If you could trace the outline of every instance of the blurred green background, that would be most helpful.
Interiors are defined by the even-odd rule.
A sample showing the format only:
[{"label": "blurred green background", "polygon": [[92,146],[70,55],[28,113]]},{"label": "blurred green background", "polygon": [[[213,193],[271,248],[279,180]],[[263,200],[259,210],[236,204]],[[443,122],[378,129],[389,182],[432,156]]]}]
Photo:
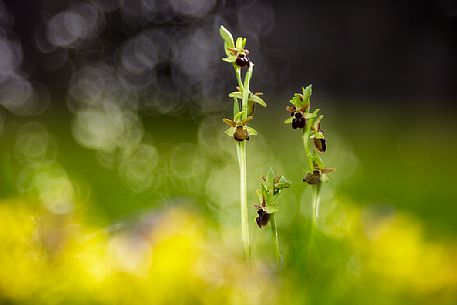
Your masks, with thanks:
[{"label": "blurred green background", "polygon": [[[269,228],[258,229],[255,223],[256,209],[250,208],[253,265],[245,266],[239,238],[238,171],[233,140],[224,134],[223,113],[190,120],[186,115],[153,117],[142,114],[137,125],[125,119],[114,148],[108,149],[116,122],[108,120],[100,124],[78,125],[78,118],[58,106],[32,119],[5,115],[1,138],[1,225],[0,296],[5,304],[134,304],[138,303],[239,304],[329,304],[340,303],[363,304],[454,304],[456,300],[456,193],[454,187],[456,172],[454,158],[457,148],[453,135],[456,123],[449,114],[418,110],[414,115],[406,108],[388,112],[383,106],[352,109],[344,107],[345,101],[320,101],[317,89],[312,104],[326,114],[323,124],[328,136],[328,151],[324,156],[327,165],[338,169],[323,187],[321,215],[316,243],[309,256],[307,248],[310,228],[311,193],[302,181],[304,162],[300,133],[281,122],[288,115],[280,106],[258,110],[253,125],[260,135],[251,138],[248,147],[248,197],[253,206],[260,177],[271,167],[293,181],[293,187],[282,194],[277,218],[284,265],[279,274],[275,274]],[[86,141],[99,144],[99,150],[85,149],[73,139],[79,128],[85,129]],[[135,142],[137,132],[144,134],[141,142]],[[231,113],[228,101],[224,114]],[[275,97],[286,104],[287,97]]]}]

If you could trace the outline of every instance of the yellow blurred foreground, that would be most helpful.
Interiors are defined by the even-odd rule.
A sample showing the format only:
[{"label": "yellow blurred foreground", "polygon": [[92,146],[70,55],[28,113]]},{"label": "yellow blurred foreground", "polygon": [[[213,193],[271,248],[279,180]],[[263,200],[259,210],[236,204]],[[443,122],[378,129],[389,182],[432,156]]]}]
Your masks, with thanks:
[{"label": "yellow blurred foreground", "polygon": [[[123,226],[105,229],[89,226],[82,215],[52,214],[22,201],[0,202],[0,304],[281,304],[309,304],[315,291],[311,290],[314,274],[303,275],[305,270],[291,270],[288,263],[293,257],[285,253],[285,267],[280,274],[276,275],[269,259],[270,254],[254,250],[254,262],[247,268],[241,253],[237,231],[211,228],[202,216],[183,207],[176,207],[148,214]],[[344,243],[350,250],[349,260],[341,262],[343,273],[327,274],[330,284],[323,293],[344,301],[348,296],[357,304],[367,304],[371,300],[379,300],[374,304],[387,304],[400,302],[423,304],[455,304],[457,281],[457,243],[428,242],[422,233],[420,224],[409,217],[399,214],[375,219],[367,213],[348,203],[339,202],[339,213],[324,216],[321,225],[321,236]],[[318,262],[312,269],[319,273],[320,267]],[[320,263],[328,271],[325,261]]]}]

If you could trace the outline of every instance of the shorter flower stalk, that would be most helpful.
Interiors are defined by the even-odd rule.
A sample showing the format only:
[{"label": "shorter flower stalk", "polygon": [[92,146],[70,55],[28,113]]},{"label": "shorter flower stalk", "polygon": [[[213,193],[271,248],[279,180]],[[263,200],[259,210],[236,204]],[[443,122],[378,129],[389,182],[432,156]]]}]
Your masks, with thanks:
[{"label": "shorter flower stalk", "polygon": [[279,271],[281,266],[281,255],[275,214],[280,211],[276,200],[282,190],[290,187],[292,183],[283,176],[275,176],[274,170],[270,168],[266,177],[261,178],[260,188],[257,192],[259,203],[255,205],[258,215],[256,219],[257,225],[261,228],[271,223],[272,241],[276,263],[276,270]]}]

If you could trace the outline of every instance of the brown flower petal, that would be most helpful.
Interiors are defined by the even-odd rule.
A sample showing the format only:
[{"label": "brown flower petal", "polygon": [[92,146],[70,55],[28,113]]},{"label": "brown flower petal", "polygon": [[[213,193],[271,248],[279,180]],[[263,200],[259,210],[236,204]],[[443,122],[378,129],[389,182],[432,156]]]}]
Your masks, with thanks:
[{"label": "brown flower petal", "polygon": [[233,121],[229,119],[225,118],[223,120],[224,123],[231,127],[236,127],[236,123]]},{"label": "brown flower petal", "polygon": [[325,152],[326,150],[326,140],[322,138],[315,138],[313,139],[314,145],[319,152]]},{"label": "brown flower petal", "polygon": [[321,182],[321,178],[320,175],[321,175],[319,171],[316,170],[312,172],[314,173],[308,173],[304,179],[302,180],[305,182],[311,185],[313,185],[317,184]]},{"label": "brown flower petal", "polygon": [[324,174],[326,174],[331,173],[336,171],[336,169],[334,168],[323,168],[322,170],[321,168],[321,173]]}]

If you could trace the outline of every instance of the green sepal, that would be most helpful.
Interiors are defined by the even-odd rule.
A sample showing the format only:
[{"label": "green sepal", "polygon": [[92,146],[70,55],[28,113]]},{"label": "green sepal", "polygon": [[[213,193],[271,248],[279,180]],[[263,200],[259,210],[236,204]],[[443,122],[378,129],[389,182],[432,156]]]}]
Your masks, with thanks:
[{"label": "green sepal", "polygon": [[313,153],[312,158],[313,164],[316,163],[319,169],[324,168],[324,166],[323,162],[321,158],[318,153]]},{"label": "green sepal", "polygon": [[265,198],[265,201],[267,206],[271,203],[272,203],[274,198],[273,197],[272,192],[268,191],[268,187],[267,182],[263,182],[261,183],[262,193]]},{"label": "green sepal", "polygon": [[279,208],[275,205],[273,206],[267,206],[263,208],[264,211],[269,214],[272,214],[279,211]]},{"label": "green sepal", "polygon": [[235,115],[234,120],[236,122],[240,122],[242,120],[243,112],[241,111],[239,112]]},{"label": "green sepal", "polygon": [[319,139],[325,139],[325,136],[323,132],[321,131],[317,131],[319,132],[315,132],[313,136],[314,138]]},{"label": "green sepal", "polygon": [[229,56],[226,58],[222,58],[222,61],[230,63],[235,63],[236,61],[236,57],[234,56]]},{"label": "green sepal", "polygon": [[242,92],[238,91],[234,91],[236,92],[231,92],[229,95],[229,97],[235,98],[242,99],[243,95],[242,97]]},{"label": "green sepal", "polygon": [[312,86],[311,84],[309,85],[305,88],[302,87],[302,93],[304,101],[309,102],[310,102],[310,98],[312,94]]},{"label": "green sepal", "polygon": [[243,50],[245,46],[246,45],[247,39],[245,38],[243,38],[242,45]]},{"label": "green sepal", "polygon": [[265,194],[265,198],[267,207],[273,202],[274,198],[272,192],[266,192]]},{"label": "green sepal", "polygon": [[301,95],[296,93],[290,101],[296,108],[297,109],[301,109],[303,106],[303,102],[300,98]]},{"label": "green sepal", "polygon": [[238,37],[236,41],[236,48],[238,51],[242,49],[243,49],[243,41],[246,40],[241,37]]},{"label": "green sepal", "polygon": [[257,131],[253,128],[248,126],[243,127],[245,128],[250,136],[253,135],[251,136],[257,135]]},{"label": "green sepal", "polygon": [[320,110],[321,109],[316,109],[314,112],[310,113],[304,113],[305,120],[306,118],[307,120],[310,119],[317,117],[317,115]]},{"label": "green sepal", "polygon": [[256,190],[257,195],[259,200],[260,205],[262,205],[263,201],[263,197],[262,192],[261,190]]},{"label": "green sepal", "polygon": [[317,130],[319,129],[317,128],[319,124],[324,117],[324,115],[320,115],[314,120],[313,125],[314,129]]},{"label": "green sepal", "polygon": [[285,188],[289,188],[290,187],[292,183],[283,176],[281,176],[278,181],[274,186],[275,189],[281,190]]},{"label": "green sepal", "polygon": [[230,48],[234,48],[234,42],[232,34],[222,25],[221,25],[219,30],[219,34],[226,44],[226,49]]},{"label": "green sepal", "polygon": [[302,108],[306,114],[307,113],[308,113],[310,109],[310,101],[304,101]]},{"label": "green sepal", "polygon": [[235,134],[236,129],[235,127],[231,127],[225,131],[225,135],[226,134],[229,136],[233,136],[234,132]]},{"label": "green sepal", "polygon": [[316,117],[317,116],[313,113],[304,113],[304,117],[306,120],[311,119]]},{"label": "green sepal", "polygon": [[240,111],[240,106],[238,101],[237,98],[232,98],[234,99],[233,112],[233,116],[235,117],[237,113],[241,112]]},{"label": "green sepal", "polygon": [[289,124],[292,123],[292,122],[294,118],[295,117],[291,117],[287,118],[284,122],[285,124]]},{"label": "green sepal", "polygon": [[267,105],[263,99],[256,95],[251,95],[249,99],[251,101],[257,103],[262,106],[265,107],[267,107]]},{"label": "green sepal", "polygon": [[269,190],[273,190],[274,188],[275,178],[275,174],[272,168],[270,168],[267,174],[266,179],[266,183],[267,187]]}]

